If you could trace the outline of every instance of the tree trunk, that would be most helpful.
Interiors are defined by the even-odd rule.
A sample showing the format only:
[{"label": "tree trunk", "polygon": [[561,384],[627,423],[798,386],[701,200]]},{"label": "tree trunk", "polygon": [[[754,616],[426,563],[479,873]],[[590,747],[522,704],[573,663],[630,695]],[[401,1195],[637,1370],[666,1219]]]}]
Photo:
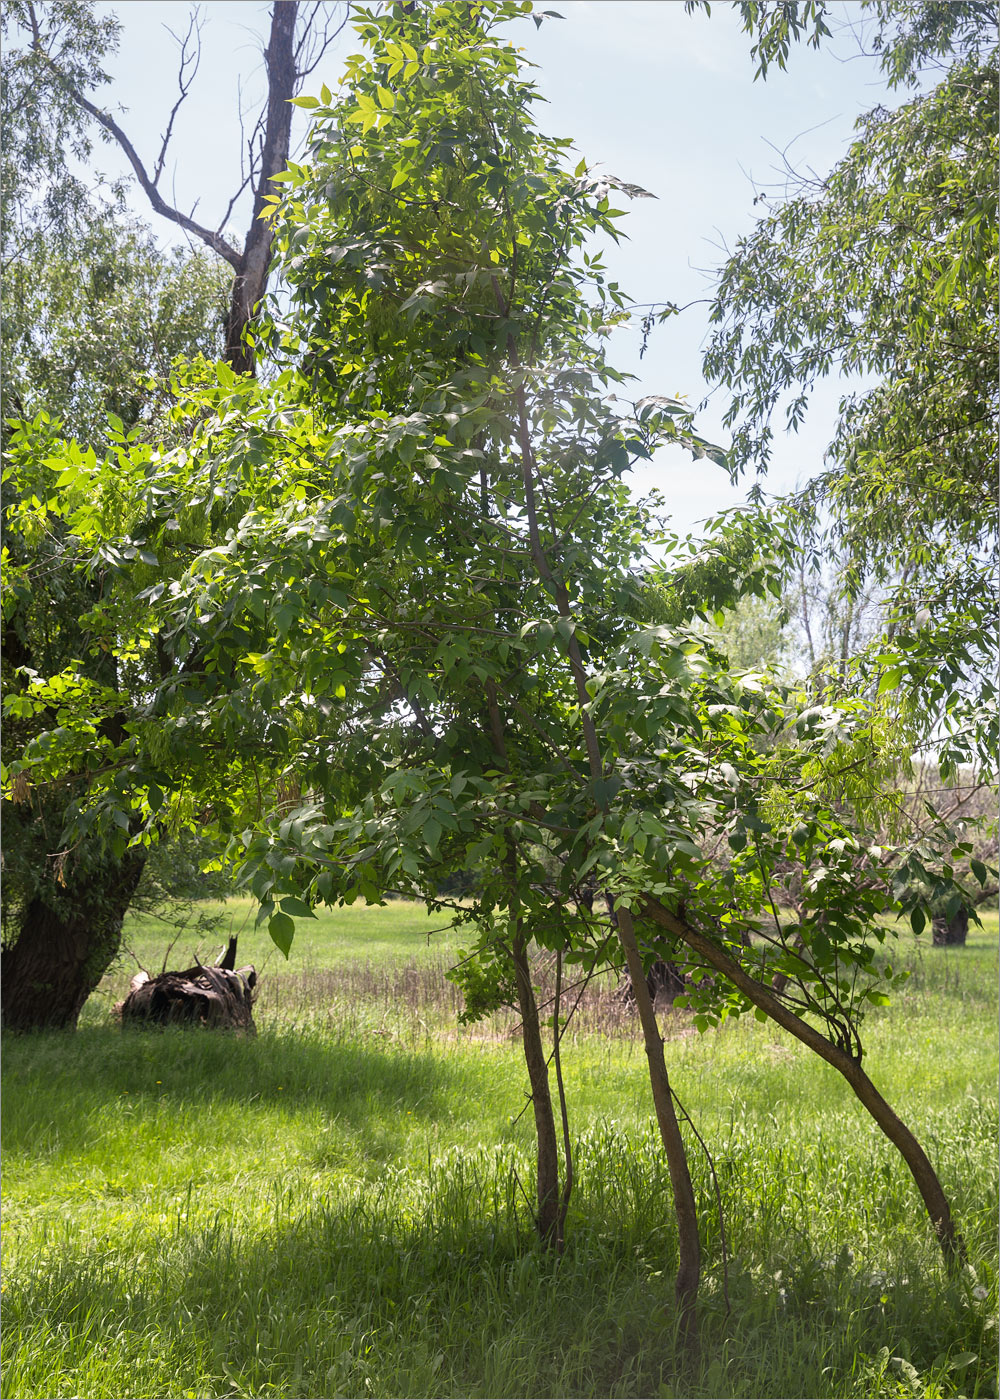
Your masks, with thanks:
[{"label": "tree trunk", "polygon": [[138,1027],[174,1025],[238,1030],[255,1036],[253,1005],[256,996],[257,974],[252,965],[237,970],[224,967],[225,960],[214,967],[200,965],[178,972],[164,972],[152,978],[142,970],[132,980],[129,995],[112,1009],[125,1026]]},{"label": "tree trunk", "polygon": [[546,1247],[561,1250],[563,1245],[562,1230],[563,1211],[560,1204],[557,1136],[545,1053],[541,1035],[537,1004],[531,980],[527,951],[527,940],[519,934],[512,943],[518,1001],[522,1024],[522,1044],[529,1077],[537,1140],[537,1228],[540,1239]]},{"label": "tree trunk", "polygon": [[268,100],[264,140],[250,226],[233,283],[232,297],[226,327],[226,359],[236,372],[254,373],[256,357],[253,347],[244,342],[244,334],[265,293],[271,259],[272,230],[268,219],[262,217],[265,198],[277,189],[271,185],[272,177],[286,168],[289,157],[293,98],[297,80],[294,38],[299,0],[274,0],[269,42],[264,54],[268,83]]},{"label": "tree trunk", "polygon": [[20,1031],[45,1028],[74,1029],[80,1011],[120,948],[123,919],[145,865],[145,851],[132,849],[119,861],[105,859],[71,879],[48,900],[36,895],[27,902],[16,939],[0,954],[0,1003],[4,1028]]},{"label": "tree trunk", "polygon": [[953,1268],[965,1259],[965,1247],[952,1218],[949,1203],[934,1169],[918,1141],[880,1093],[862,1068],[860,1061],[830,1041],[781,1002],[773,991],[746,973],[737,961],[711,940],[674,916],[654,898],[647,896],[643,902],[643,913],[683,941],[745,994],[750,1001],[841,1073],[857,1097],[905,1160],[926,1207],[948,1266]]},{"label": "tree trunk", "polygon": [[969,910],[962,906],[951,918],[943,914],[932,919],[932,941],[934,946],[964,946],[966,942],[969,922]]},{"label": "tree trunk", "polygon": [[[700,1277],[700,1250],[695,1203],[684,1143],[676,1120],[659,1031],[645,979],[630,909],[617,909],[609,899],[609,912],[614,920],[633,984],[645,1043],[654,1107],[670,1174],[676,1220],[678,1224],[679,1265],[675,1288],[679,1307],[682,1335],[689,1345],[697,1346],[697,1318],[695,1309]],[[570,621],[572,615],[566,583],[554,576],[539,533],[535,485],[537,466],[531,439],[523,381],[515,387],[522,477],[531,556],[541,582],[548,588],[562,617]],[[581,723],[591,778],[596,782],[604,776],[600,740],[589,708],[586,673],[577,639],[570,631],[566,645],[580,709]],[[522,367],[512,335],[508,337],[509,360],[514,371]]]},{"label": "tree trunk", "polygon": [[663,1044],[643,970],[631,911],[620,907],[615,913],[619,936],[626,958],[642,1029],[655,1113],[668,1165],[678,1229],[679,1262],[675,1285],[682,1335],[690,1345],[697,1344],[697,1316],[695,1310],[700,1278],[700,1247],[696,1206],[685,1147],[676,1116],[664,1055]]},{"label": "tree trunk", "polygon": [[[655,1010],[657,1000],[661,997],[672,1003],[676,997],[684,995],[688,990],[685,980],[673,963],[668,960],[658,960],[653,963],[645,977],[646,986]],[[629,975],[620,986],[617,994],[625,1004],[635,1004],[635,992]]]}]

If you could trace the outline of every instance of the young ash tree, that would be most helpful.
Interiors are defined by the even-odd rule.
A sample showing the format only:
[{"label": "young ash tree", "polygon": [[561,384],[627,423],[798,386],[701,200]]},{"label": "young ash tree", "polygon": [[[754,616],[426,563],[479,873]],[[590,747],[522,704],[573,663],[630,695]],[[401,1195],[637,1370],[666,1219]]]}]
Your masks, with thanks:
[{"label": "young ash tree", "polygon": [[[172,808],[230,832],[243,883],[261,902],[261,918],[285,951],[315,901],[379,900],[392,892],[440,906],[442,879],[468,867],[484,872],[473,901],[454,912],[471,929],[470,951],[462,973],[469,1015],[511,999],[520,1009],[538,1141],[537,1224],[542,1239],[558,1247],[565,1222],[571,1140],[563,1101],[561,1174],[547,1053],[531,974],[530,944],[557,955],[561,986],[592,971],[629,969],[678,1221],[676,1316],[691,1337],[701,1269],[697,1205],[646,973],[657,958],[692,974],[689,998],[701,1029],[748,1010],[773,1019],[837,1069],[904,1155],[945,1252],[961,1250],[948,1202],[925,1153],[862,1068],[864,1008],[884,1001],[895,977],[878,956],[887,937],[880,917],[911,896],[892,889],[893,853],[872,843],[851,799],[876,797],[889,770],[883,697],[823,705],[766,677],[734,671],[692,622],[773,580],[763,557],[746,557],[749,533],[725,528],[713,548],[668,575],[651,625],[648,551],[657,531],[625,477],[663,441],[685,443],[696,456],[722,457],[695,433],[687,409],[669,398],[628,404],[607,361],[606,332],[628,311],[587,240],[613,231],[615,191],[636,188],[565,162],[568,143],[545,138],[533,126],[534,88],[504,27],[531,14],[522,0],[357,12],[366,51],[351,60],[341,97],[302,98],[315,115],[305,164],[290,166],[276,213],[276,243],[292,297],[286,317],[260,329],[288,367],[267,387],[221,368],[214,383],[193,383],[179,411],[190,425],[183,448],[126,443],[114,461],[123,530],[113,540],[100,516],[112,474],[98,462],[66,467],[61,494],[73,530],[121,579],[101,626],[140,669],[161,652],[172,664],[159,678],[147,665],[148,706],[121,737],[102,730],[101,713],[118,702],[73,669],[37,681],[27,702],[60,706],[61,721],[12,766],[13,783],[36,788],[90,773],[81,818],[129,845],[152,840]],[[301,795],[292,811],[270,803],[261,767]],[[798,917],[781,911],[784,871],[801,873]],[[551,1013],[555,1052],[565,1006]]]}]

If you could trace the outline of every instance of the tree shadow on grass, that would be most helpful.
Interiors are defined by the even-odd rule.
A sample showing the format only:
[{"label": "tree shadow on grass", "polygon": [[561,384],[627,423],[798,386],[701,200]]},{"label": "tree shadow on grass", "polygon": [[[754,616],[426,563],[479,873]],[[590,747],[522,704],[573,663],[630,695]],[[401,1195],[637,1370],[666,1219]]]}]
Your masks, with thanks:
[{"label": "tree shadow on grass", "polygon": [[[7,1334],[27,1345],[47,1331],[78,1341],[88,1358],[110,1336],[133,1369],[133,1389],[81,1388],[71,1355],[62,1357],[64,1390],[22,1388],[23,1394],[179,1394],[170,1381],[183,1375],[187,1393],[212,1396],[809,1395],[871,1394],[855,1364],[863,1356],[874,1366],[885,1343],[926,1379],[939,1353],[964,1351],[972,1339],[957,1285],[928,1296],[922,1279],[873,1280],[844,1261],[824,1262],[803,1251],[778,1287],[763,1274],[735,1271],[731,1317],[708,1293],[703,1304],[701,1357],[687,1357],[677,1348],[670,1283],[672,1252],[650,1249],[643,1219],[608,1233],[598,1219],[575,1230],[561,1259],[540,1252],[510,1189],[511,1158],[493,1149],[451,1153],[445,1161],[317,1202],[301,1191],[269,1201],[251,1226],[219,1213],[190,1216],[159,1241],[127,1239],[105,1251],[69,1242],[13,1281],[7,1301]],[[983,1376],[968,1362],[963,1394],[985,1394]],[[39,1356],[35,1386],[48,1379]],[[904,1387],[893,1394],[924,1394]]]},{"label": "tree shadow on grass", "polygon": [[32,1154],[43,1128],[68,1152],[85,1148],[103,1114],[128,1110],[137,1126],[149,1117],[163,1123],[173,1110],[181,1117],[216,1103],[244,1107],[248,1129],[261,1108],[288,1114],[318,1107],[359,1129],[371,1118],[398,1111],[433,1121],[457,1101],[475,1102],[483,1090],[476,1062],[455,1053],[409,1048],[373,1038],[371,1044],[338,1041],[315,1034],[286,1031],[252,1038],[171,1028],[150,1032],[125,1032],[109,1027],[89,1027],[70,1036],[56,1032],[4,1038],[4,1145],[9,1152]]}]

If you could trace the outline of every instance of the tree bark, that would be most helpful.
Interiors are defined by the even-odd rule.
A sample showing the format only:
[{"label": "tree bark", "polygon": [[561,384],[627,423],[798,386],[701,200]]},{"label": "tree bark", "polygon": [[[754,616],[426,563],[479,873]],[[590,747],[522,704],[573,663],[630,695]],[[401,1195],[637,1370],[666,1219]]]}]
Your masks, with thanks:
[{"label": "tree bark", "polygon": [[105,859],[72,878],[48,900],[36,894],[27,902],[15,941],[0,953],[0,1005],[5,1030],[74,1029],[82,1007],[120,948],[123,920],[145,864],[145,851],[132,850],[119,861]]},{"label": "tree bark", "polygon": [[[543,1045],[536,997],[531,980],[527,940],[519,924],[511,949],[520,1016],[522,1048],[528,1072],[536,1131],[536,1185],[538,1206],[536,1225],[540,1239],[546,1247],[562,1250],[565,1213],[571,1181],[571,1169],[567,1134],[567,1190],[564,1200],[560,1200],[558,1155],[555,1123],[548,1074],[548,1067]],[[497,763],[503,770],[508,768],[505,728],[495,681],[488,679],[486,685],[491,742]],[[508,842],[505,863],[512,898],[517,896],[517,856],[513,845]]]},{"label": "tree bark", "polygon": [[563,1245],[562,1228],[563,1213],[560,1202],[557,1136],[545,1053],[527,953],[527,938],[518,933],[512,948],[519,1009],[522,1023],[522,1045],[529,1076],[537,1140],[537,1209],[536,1224],[540,1239],[546,1247],[561,1250]]},{"label": "tree bark", "polygon": [[269,221],[262,217],[266,197],[273,193],[271,178],[286,168],[289,157],[293,99],[298,78],[295,60],[294,43],[298,0],[274,0],[269,42],[264,54],[268,83],[268,103],[260,171],[255,190],[251,221],[235,276],[226,328],[226,359],[237,372],[254,374],[256,359],[254,349],[245,342],[244,335],[265,293],[271,259],[272,231]]},{"label": "tree bark", "polygon": [[631,910],[620,906],[615,912],[619,935],[625,954],[643,1034],[655,1113],[668,1164],[678,1230],[679,1262],[675,1285],[682,1335],[690,1344],[697,1340],[697,1319],[695,1309],[700,1277],[700,1246],[696,1206],[685,1147],[677,1119],[664,1056],[663,1040],[660,1034],[652,1001],[643,971]]},{"label": "tree bark", "polygon": [[646,896],[642,913],[683,941],[748,997],[750,1001],[836,1069],[848,1082],[856,1096],[904,1158],[925,1204],[947,1264],[952,1267],[966,1259],[964,1244],[955,1227],[948,1200],[934,1169],[918,1141],[875,1087],[858,1060],[830,1041],[786,1007],[770,989],[746,973],[738,962],[712,941],[675,917],[654,898]]},{"label": "tree bark", "polygon": [[969,910],[963,906],[953,916],[942,915],[934,917],[932,921],[932,946],[964,946],[967,939],[969,920]]}]

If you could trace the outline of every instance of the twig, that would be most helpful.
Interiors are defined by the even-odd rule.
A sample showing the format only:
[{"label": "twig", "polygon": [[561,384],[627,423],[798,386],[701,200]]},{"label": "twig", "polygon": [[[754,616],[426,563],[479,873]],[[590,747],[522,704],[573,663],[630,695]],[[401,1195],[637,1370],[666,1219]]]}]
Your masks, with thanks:
[{"label": "twig", "polygon": [[679,1111],[693,1132],[707,1159],[717,1203],[719,1219],[723,1267],[723,1290],[726,1306],[726,1316],[730,1316],[731,1308],[728,1284],[728,1252],[722,1202],[714,1161],[705,1143],[672,1085],[670,1091]]}]

